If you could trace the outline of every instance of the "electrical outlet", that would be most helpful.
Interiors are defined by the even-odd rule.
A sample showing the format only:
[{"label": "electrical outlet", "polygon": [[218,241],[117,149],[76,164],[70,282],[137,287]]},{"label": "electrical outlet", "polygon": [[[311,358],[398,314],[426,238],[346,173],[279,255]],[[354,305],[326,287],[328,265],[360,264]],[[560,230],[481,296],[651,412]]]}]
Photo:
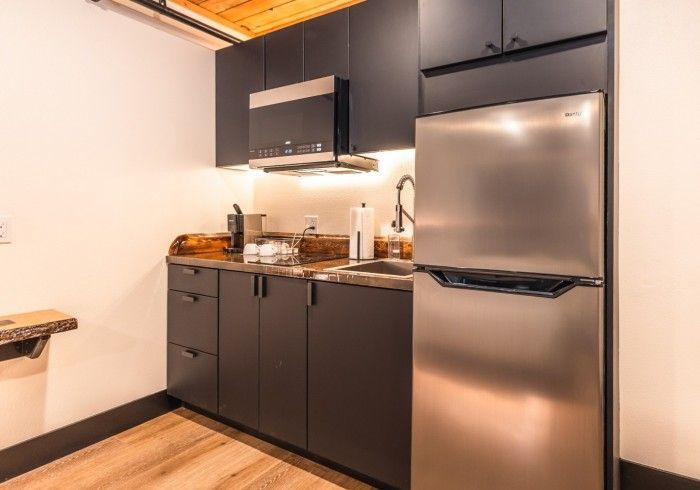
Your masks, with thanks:
[{"label": "electrical outlet", "polygon": [[7,243],[11,243],[11,220],[10,216],[0,215],[0,244]]},{"label": "electrical outlet", "polygon": [[304,215],[305,221],[305,228],[314,227],[313,231],[311,231],[315,234],[319,233],[318,228],[319,224],[318,223],[318,215],[306,215],[305,217]]}]

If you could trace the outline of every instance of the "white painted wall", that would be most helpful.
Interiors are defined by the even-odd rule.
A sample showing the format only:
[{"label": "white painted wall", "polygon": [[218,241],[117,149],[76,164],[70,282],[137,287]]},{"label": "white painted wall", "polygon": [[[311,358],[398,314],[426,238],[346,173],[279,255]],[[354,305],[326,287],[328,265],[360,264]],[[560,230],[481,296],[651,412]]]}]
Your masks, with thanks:
[{"label": "white painted wall", "polygon": [[[350,231],[350,208],[359,206],[364,202],[375,210],[375,234],[384,236],[390,232],[390,223],[394,219],[397,196],[396,185],[403,174],[415,175],[415,152],[411,149],[370,155],[379,160],[379,171],[354,175],[296,177],[255,173],[250,177],[254,183],[254,191],[253,202],[255,211],[267,214],[266,231],[301,232],[304,228],[304,215],[319,215],[319,233],[348,235]],[[409,213],[413,215],[414,190],[410,183],[406,183],[402,196],[402,202]],[[408,220],[403,220],[406,228],[404,235],[411,236],[413,227]]]},{"label": "white painted wall", "polygon": [[234,172],[214,169],[214,53],[84,0],[3,0],[0,15],[0,212],[14,216],[14,243],[0,246],[0,315],[56,307],[79,318],[79,330],[54,336],[40,360],[19,359],[0,363],[0,449],[165,388],[166,317],[166,273],[164,258],[172,238],[186,231],[224,231],[225,215],[233,199],[251,199]]},{"label": "white painted wall", "polygon": [[[214,134],[213,53],[130,19],[80,0],[4,0],[0,14],[0,211],[14,216],[14,244],[0,246],[0,314],[55,307],[78,316],[80,330],[54,336],[40,360],[16,360],[0,363],[0,448],[165,388],[165,270],[163,257],[172,238],[181,232],[224,230],[224,215],[236,199],[245,209],[269,213],[268,230],[294,231],[303,227],[303,214],[319,214],[321,233],[347,233],[349,208],[364,201],[377,209],[377,233],[385,233],[393,215],[396,181],[404,173],[414,173],[413,154],[381,156],[381,173],[356,176],[304,179],[217,170],[213,168]],[[694,29],[700,21],[700,4],[695,0],[620,0],[620,246],[621,456],[627,459],[700,479],[700,310],[695,279],[700,276],[700,154],[697,150],[700,106],[700,41]],[[412,202],[412,189],[406,190],[406,203]]]},{"label": "white painted wall", "polygon": [[700,20],[700,3],[696,0],[620,0],[620,66],[619,177],[620,211],[619,229],[621,437],[621,456],[626,459],[700,479],[700,298],[697,281],[700,276],[700,94],[700,38],[696,32]]}]

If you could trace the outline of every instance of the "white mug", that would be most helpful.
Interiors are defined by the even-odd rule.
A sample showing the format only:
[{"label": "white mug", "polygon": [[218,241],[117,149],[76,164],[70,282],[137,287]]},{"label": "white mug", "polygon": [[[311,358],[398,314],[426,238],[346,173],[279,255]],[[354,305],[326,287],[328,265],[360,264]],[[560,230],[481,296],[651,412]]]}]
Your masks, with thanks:
[{"label": "white mug", "polygon": [[244,255],[258,255],[259,253],[259,248],[256,244],[252,243],[250,243],[245,245],[243,252]]},{"label": "white mug", "polygon": [[271,257],[276,255],[277,253],[277,249],[274,244],[268,243],[259,247],[259,255],[262,257]]}]

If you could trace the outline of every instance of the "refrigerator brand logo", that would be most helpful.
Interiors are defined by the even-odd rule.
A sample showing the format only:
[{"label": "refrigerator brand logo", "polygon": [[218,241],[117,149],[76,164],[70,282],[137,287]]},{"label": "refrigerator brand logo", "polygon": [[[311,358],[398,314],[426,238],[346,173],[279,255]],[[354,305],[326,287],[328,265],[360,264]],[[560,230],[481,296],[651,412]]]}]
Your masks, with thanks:
[{"label": "refrigerator brand logo", "polygon": [[567,112],[564,114],[566,118],[567,117],[578,117],[582,116],[582,112],[580,111],[576,111],[578,112]]}]

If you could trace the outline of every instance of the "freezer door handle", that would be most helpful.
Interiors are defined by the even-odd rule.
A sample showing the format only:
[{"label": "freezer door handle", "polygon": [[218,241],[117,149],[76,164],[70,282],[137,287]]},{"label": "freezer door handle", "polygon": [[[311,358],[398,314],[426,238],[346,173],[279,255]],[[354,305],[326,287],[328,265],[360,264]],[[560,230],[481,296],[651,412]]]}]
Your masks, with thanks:
[{"label": "freezer door handle", "polygon": [[428,274],[443,287],[462,289],[469,289],[512,294],[536,296],[553,299],[562,295],[577,285],[576,280],[569,278],[525,276],[504,275],[484,273],[461,272],[436,269],[427,269]]}]

